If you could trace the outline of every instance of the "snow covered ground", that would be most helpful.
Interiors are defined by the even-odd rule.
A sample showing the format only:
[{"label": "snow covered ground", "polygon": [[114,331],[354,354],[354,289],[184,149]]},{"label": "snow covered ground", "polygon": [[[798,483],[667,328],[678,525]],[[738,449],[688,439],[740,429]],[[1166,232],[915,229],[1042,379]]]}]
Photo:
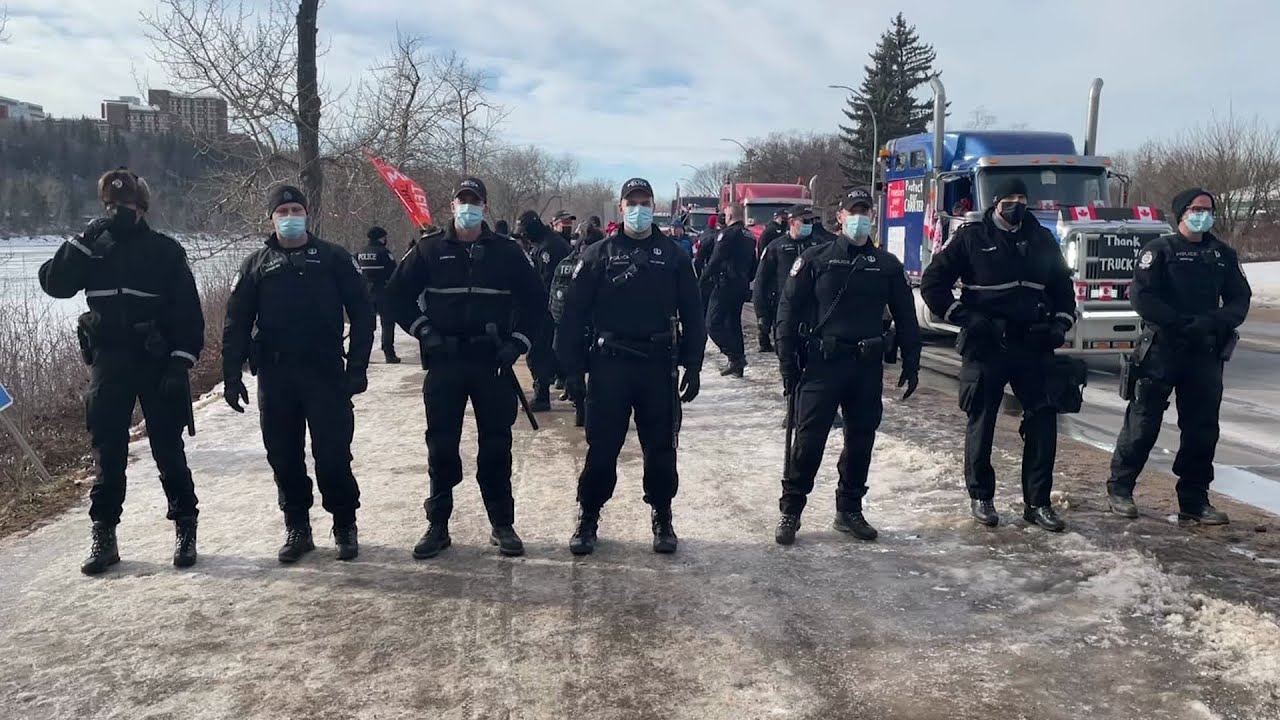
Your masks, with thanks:
[{"label": "snow covered ground", "polygon": [[[556,412],[539,434],[517,424],[515,447],[518,526],[530,550],[524,559],[502,559],[491,548],[475,483],[459,486],[451,549],[433,561],[414,562],[409,550],[424,527],[425,455],[419,373],[412,364],[372,367],[370,392],[357,398],[356,472],[362,484],[362,558],[351,564],[336,562],[328,543],[295,567],[280,567],[273,556],[283,534],[254,414],[235,415],[216,396],[201,402],[189,451],[201,499],[201,563],[185,572],[169,565],[172,534],[145,444],[134,447],[129,500],[120,533],[123,564],[101,578],[84,578],[77,570],[89,524],[81,509],[23,538],[0,541],[0,718],[690,718],[1036,718],[1280,718],[1280,630],[1275,617],[1201,592],[1142,552],[1110,550],[1100,539],[1079,534],[1051,535],[1010,521],[994,532],[975,527],[965,512],[956,456],[881,435],[866,510],[883,535],[877,544],[857,543],[831,530],[837,444],[834,437],[796,546],[773,544],[783,437],[775,368],[755,361],[745,381],[721,379],[709,357],[702,396],[686,410],[676,514],[682,549],[673,557],[653,555],[634,436],[623,454],[618,492],[605,512],[597,554],[574,560],[565,547],[574,522],[574,481],[585,446],[567,411]],[[464,434],[464,464],[473,469],[474,427]],[[1016,481],[999,488],[1002,512],[1016,491]],[[318,504],[313,516],[319,540],[329,529]]]},{"label": "snow covered ground", "polygon": [[1253,305],[1258,306],[1273,306],[1280,305],[1280,260],[1271,262],[1249,263],[1243,266],[1250,283],[1253,294]]}]

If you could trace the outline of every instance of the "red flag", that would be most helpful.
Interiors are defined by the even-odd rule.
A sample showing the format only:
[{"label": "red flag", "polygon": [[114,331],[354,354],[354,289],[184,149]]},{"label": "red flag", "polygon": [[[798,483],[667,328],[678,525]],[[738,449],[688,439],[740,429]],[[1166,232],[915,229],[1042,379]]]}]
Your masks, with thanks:
[{"label": "red flag", "polygon": [[1133,206],[1134,219],[1139,220],[1157,220],[1156,212],[1150,206]]},{"label": "red flag", "polygon": [[414,181],[386,162],[370,154],[366,153],[368,159],[401,202],[414,225],[419,228],[432,224],[431,213],[426,195],[422,188]]},{"label": "red flag", "polygon": [[1076,221],[1097,220],[1097,215],[1095,209],[1091,206],[1070,206],[1070,219]]}]

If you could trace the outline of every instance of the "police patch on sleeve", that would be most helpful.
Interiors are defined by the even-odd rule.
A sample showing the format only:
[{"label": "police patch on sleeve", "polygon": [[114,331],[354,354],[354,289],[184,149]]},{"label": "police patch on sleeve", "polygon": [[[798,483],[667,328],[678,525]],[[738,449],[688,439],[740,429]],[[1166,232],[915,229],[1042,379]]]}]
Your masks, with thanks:
[{"label": "police patch on sleeve", "polygon": [[585,260],[579,260],[575,266],[572,273],[572,278],[576,279],[583,268],[585,264]]},{"label": "police patch on sleeve", "polygon": [[541,253],[541,260],[544,264],[550,262],[551,257],[549,252],[545,251]]},{"label": "police patch on sleeve", "polygon": [[1140,258],[1138,268],[1144,270],[1148,269],[1152,266],[1154,259],[1154,253],[1149,250],[1143,252]]},{"label": "police patch on sleeve", "polygon": [[232,281],[231,286],[233,292],[238,289],[243,278],[243,273],[237,272]]},{"label": "police patch on sleeve", "polygon": [[353,266],[357,272],[362,272],[362,270],[358,260],[353,256],[351,259]]},{"label": "police patch on sleeve", "polygon": [[794,277],[798,275],[802,268],[804,264],[803,258],[797,258],[794,262],[789,272],[789,276]]}]

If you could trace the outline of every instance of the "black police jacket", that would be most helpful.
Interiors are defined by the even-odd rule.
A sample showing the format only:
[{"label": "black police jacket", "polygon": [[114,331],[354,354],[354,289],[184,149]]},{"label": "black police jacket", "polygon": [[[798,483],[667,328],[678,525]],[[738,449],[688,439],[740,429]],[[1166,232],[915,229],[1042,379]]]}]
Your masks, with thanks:
[{"label": "black police jacket", "polygon": [[1206,233],[1200,243],[1193,243],[1177,233],[1158,237],[1146,245],[1139,254],[1130,291],[1131,304],[1147,324],[1175,334],[1195,316],[1207,315],[1211,318],[1220,340],[1243,323],[1250,305],[1251,289],[1239,261],[1236,251],[1211,234]]},{"label": "black police jacket", "polygon": [[[112,234],[109,229],[93,244],[78,238],[65,242],[53,256],[40,267],[38,275],[42,290],[55,298],[72,298],[83,289],[89,310],[97,315],[94,343],[104,348],[140,350],[149,331],[145,326],[154,326],[165,340],[170,355],[195,364],[203,348],[205,324],[197,288],[184,251],[176,240],[151,229],[143,219],[132,232]],[[103,240],[115,242],[109,251],[102,252]]]},{"label": "black police jacket", "polygon": [[573,251],[571,244],[560,235],[544,227],[539,238],[531,245],[530,256],[541,279],[544,289],[549,289],[551,285],[557,265]]},{"label": "black police jacket", "polygon": [[745,292],[752,278],[752,272],[755,261],[755,239],[742,222],[735,222],[718,235],[703,272],[703,278],[717,287]]},{"label": "black police jacket", "polygon": [[922,348],[913,298],[902,263],[893,255],[869,242],[859,247],[842,234],[834,241],[809,248],[792,264],[779,306],[777,322],[778,349],[780,353],[793,353],[801,341],[801,324],[805,325],[814,339],[832,338],[851,346],[859,341],[881,337],[884,331],[883,321],[886,307],[892,315],[905,369],[918,369]]},{"label": "black police jacket", "polygon": [[758,312],[763,309],[775,306],[782,292],[791,269],[795,262],[805,250],[821,243],[814,237],[795,239],[788,233],[777,238],[764,248],[757,271],[753,287],[753,303]]},{"label": "black police jacket", "polygon": [[376,291],[385,287],[396,267],[397,263],[385,243],[372,241],[356,255],[361,274],[370,288]]},{"label": "black police jacket", "polygon": [[759,239],[760,254],[763,255],[765,249],[776,240],[789,234],[787,227],[771,220],[765,227]]},{"label": "black police jacket", "polygon": [[418,337],[425,326],[444,337],[475,338],[486,336],[486,324],[495,323],[501,336],[514,338],[529,348],[547,312],[546,290],[531,260],[512,238],[493,232],[485,222],[477,240],[465,243],[458,238],[455,224],[450,223],[446,229],[424,237],[403,257],[387,287],[388,300],[398,324],[411,334]]},{"label": "black police jacket", "polygon": [[644,340],[668,331],[670,319],[675,316],[682,331],[678,360],[689,372],[698,373],[702,365],[707,336],[700,295],[687,253],[654,226],[646,238],[635,239],[621,232],[583,249],[572,276],[555,342],[556,355],[568,375],[586,371],[586,343],[589,329],[599,334],[610,333],[625,339]]},{"label": "black police jacket", "polygon": [[340,366],[343,358],[344,314],[350,323],[350,339],[346,354],[348,368],[367,368],[373,343],[374,310],[356,260],[343,248],[308,234],[308,242],[298,249],[282,249],[273,233],[261,248],[248,256],[242,263],[228,303],[223,340],[223,377],[238,377],[249,357],[251,341],[258,343],[265,359],[278,354],[321,367]]},{"label": "black police jacket", "polygon": [[[993,208],[988,208],[981,221],[963,225],[924,271],[921,284],[922,297],[931,310],[949,322],[964,324],[969,314],[976,313],[1008,323],[1010,327],[1023,329],[1035,323],[1057,321],[1069,329],[1076,322],[1075,297],[1070,273],[1057,241],[1029,212],[1015,233],[1006,232],[996,227],[992,218]],[[961,297],[955,300],[952,290],[958,279],[961,283]]]}]

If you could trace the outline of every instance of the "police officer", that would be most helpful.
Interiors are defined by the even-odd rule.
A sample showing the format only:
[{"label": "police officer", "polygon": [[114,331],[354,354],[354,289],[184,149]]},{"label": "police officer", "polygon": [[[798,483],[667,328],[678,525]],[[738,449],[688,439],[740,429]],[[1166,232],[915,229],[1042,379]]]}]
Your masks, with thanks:
[{"label": "police officer", "polygon": [[453,490],[462,480],[460,444],[466,405],[470,399],[476,423],[478,448],[476,477],[492,528],[490,540],[506,556],[523,555],[523,543],[514,530],[514,502],[512,492],[512,428],[517,416],[517,399],[512,364],[533,345],[529,338],[542,327],[548,301],[540,277],[515,241],[493,232],[483,220],[488,195],[483,181],[468,177],[458,185],[452,200],[453,219],[446,229],[423,238],[402,260],[387,289],[400,325],[419,339],[426,375],[423,386],[427,425],[429,496],[424,503],[429,526],[412,553],[417,560],[434,557],[451,545],[448,524],[453,508]]},{"label": "police officer", "polygon": [[1223,387],[1223,364],[1230,355],[1250,305],[1251,290],[1235,251],[1211,233],[1217,206],[1213,194],[1196,187],[1177,194],[1172,203],[1178,232],[1152,240],[1140,251],[1129,298],[1146,325],[1129,373],[1136,379],[1112,460],[1108,491],[1112,511],[1133,519],[1139,515],[1131,493],[1157,438],[1170,394],[1175,391],[1181,440],[1172,471],[1178,476],[1179,518],[1208,525],[1227,525],[1229,517],[1209,504],[1208,489],[1214,477],[1213,459],[1219,434],[1219,416]]},{"label": "police officer", "polygon": [[[1056,239],[1027,210],[1027,187],[1020,178],[1000,179],[981,221],[964,224],[945,248],[935,256],[922,277],[922,297],[932,312],[963,328],[956,345],[962,357],[959,394],[960,407],[968,414],[964,471],[973,517],[981,524],[994,528],[1000,521],[994,505],[995,474],[990,460],[994,433],[1006,385],[1011,385],[1015,396],[1024,408],[1020,431],[1025,443],[1022,465],[1023,518],[1049,531],[1062,531],[1066,526],[1050,505],[1057,436],[1057,406],[1049,400],[1048,383],[1054,350],[1062,345],[1075,320],[1075,298],[1070,274]],[[952,291],[958,279],[962,284],[962,294],[957,301]]]},{"label": "police officer", "polygon": [[799,256],[816,242],[812,235],[815,219],[810,208],[797,204],[785,213],[789,219],[787,233],[765,247],[757,270],[753,287],[753,301],[760,338],[761,352],[773,352],[772,340],[778,304],[791,268]]},{"label": "police officer", "polygon": [[552,228],[558,235],[568,243],[572,244],[574,237],[574,226],[577,217],[570,212],[565,210],[561,210],[556,212],[553,217]]},{"label": "police officer", "polygon": [[119,561],[116,532],[125,500],[129,434],[134,407],[140,401],[154,460],[168,501],[168,517],[177,527],[173,565],[184,568],[196,563],[197,498],[184,451],[182,429],[189,425],[191,398],[187,375],[203,348],[204,320],[196,286],[182,247],[175,240],[151,229],[146,220],[151,198],[146,181],[124,168],[105,173],[98,182],[98,195],[107,215],[91,222],[82,235],[66,242],[38,271],[42,289],[52,297],[68,299],[83,290],[89,311],[81,316],[78,329],[82,353],[91,370],[86,419],[97,470],[90,496],[92,547],[80,570],[86,574],[98,574]]},{"label": "police officer", "polygon": [[[673,527],[671,503],[677,492],[677,442],[681,415],[680,402],[691,402],[697,395],[706,339],[697,286],[690,263],[678,245],[653,225],[654,192],[648,180],[633,177],[622,186],[619,210],[625,218],[621,231],[585,249],[574,271],[556,343],[557,355],[566,372],[566,387],[574,399],[585,396],[587,453],[578,484],[579,521],[569,545],[574,555],[594,552],[601,509],[612,495],[617,482],[617,463],[633,410],[644,462],[643,482],[645,502],[652,507],[653,551],[661,553],[675,553],[678,541]],[[677,364],[686,368],[677,386]],[[586,387],[582,373],[590,371],[590,385]],[[589,327],[596,341],[586,342]]]},{"label": "police officer", "polygon": [[741,316],[743,306],[750,297],[750,285],[755,256],[755,239],[745,226],[742,204],[731,203],[724,209],[726,228],[718,234],[703,271],[702,282],[710,287],[706,324],[709,335],[727,359],[727,365],[721,371],[722,376],[743,377],[746,361]]},{"label": "police officer", "polygon": [[763,255],[764,250],[775,240],[787,234],[789,229],[789,210],[780,209],[775,212],[771,221],[766,224],[759,239],[760,254]]},{"label": "police officer", "polygon": [[[340,561],[354,559],[359,552],[356,520],[360,491],[351,467],[354,424],[352,397],[367,390],[367,370],[373,342],[374,310],[356,261],[343,247],[322,240],[308,231],[307,198],[298,188],[281,184],[270,191],[266,209],[275,229],[264,245],[243,260],[228,303],[223,340],[224,399],[235,412],[243,412],[249,397],[241,375],[246,361],[257,376],[260,422],[268,461],[273,471],[287,536],[277,555],[281,563],[294,563],[315,548],[309,519],[314,495],[303,452],[309,428],[316,476],[324,509],[333,516],[332,532]],[[344,313],[350,324],[350,341],[344,357]]]},{"label": "police officer", "polygon": [[[529,255],[541,279],[544,294],[549,293],[556,266],[572,252],[572,247],[559,231],[548,228],[534,210],[526,210],[518,219],[516,232],[528,242],[530,247]],[[533,348],[529,351],[526,361],[534,382],[534,397],[530,408],[535,412],[544,412],[550,410],[550,391],[556,380],[558,372],[553,346],[555,324],[550,314],[546,313],[530,336],[533,340]]]},{"label": "police officer", "polygon": [[386,244],[387,233],[383,228],[375,226],[367,232],[369,244],[357,254],[357,259],[381,327],[381,344],[387,364],[397,364],[401,362],[395,351],[394,342],[395,321],[393,313],[387,301],[385,287],[396,266],[396,262]]},{"label": "police officer", "polygon": [[[834,529],[864,540],[875,540],[878,532],[866,521],[862,509],[875,434],[882,417],[882,363],[886,351],[881,318],[887,307],[899,325],[904,356],[898,387],[906,386],[904,401],[917,389],[921,344],[912,295],[900,260],[869,242],[871,195],[863,189],[854,189],[842,203],[839,217],[844,231],[834,242],[808,247],[791,265],[778,311],[777,336],[780,369],[797,433],[784,479],[776,541],[787,546],[794,542],[837,409],[844,410],[844,448],[840,457]],[[791,213],[791,241],[799,242],[797,227],[812,216],[803,207]],[[781,239],[772,246],[771,253],[781,248]]]}]

